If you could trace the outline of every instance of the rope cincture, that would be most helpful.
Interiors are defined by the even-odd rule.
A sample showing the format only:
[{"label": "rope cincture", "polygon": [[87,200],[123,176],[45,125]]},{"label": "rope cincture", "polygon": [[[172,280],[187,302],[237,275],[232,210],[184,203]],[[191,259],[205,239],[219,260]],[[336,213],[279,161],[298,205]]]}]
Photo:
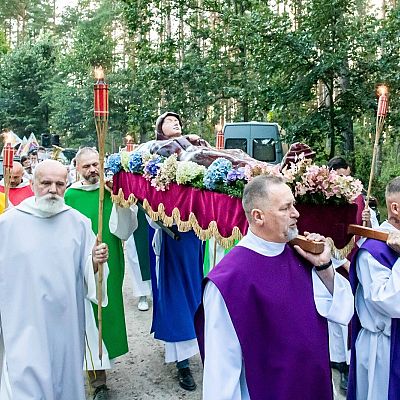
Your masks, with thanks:
[{"label": "rope cincture", "polygon": [[[211,221],[207,229],[203,229],[199,224],[195,214],[191,212],[187,221],[182,221],[179,209],[175,207],[172,212],[171,217],[166,214],[164,205],[161,202],[158,206],[157,211],[154,211],[147,199],[143,199],[143,207],[151,219],[155,221],[161,221],[165,226],[170,227],[175,223],[180,232],[188,232],[189,230],[193,230],[198,238],[203,241],[207,240],[214,237],[218,244],[222,246],[225,250],[230,248],[236,243],[234,242],[242,239],[243,235],[238,227],[233,227],[232,234],[228,237],[224,237],[220,234],[216,221]],[[332,249],[331,253],[333,257],[339,260],[344,260],[354,247],[355,245],[355,237],[353,236],[349,243],[341,249],[337,249],[333,241],[329,236],[327,239]],[[138,199],[131,193],[126,200],[122,188],[120,188],[117,195],[112,195],[112,199],[113,203],[123,208],[127,208],[137,203]]]}]

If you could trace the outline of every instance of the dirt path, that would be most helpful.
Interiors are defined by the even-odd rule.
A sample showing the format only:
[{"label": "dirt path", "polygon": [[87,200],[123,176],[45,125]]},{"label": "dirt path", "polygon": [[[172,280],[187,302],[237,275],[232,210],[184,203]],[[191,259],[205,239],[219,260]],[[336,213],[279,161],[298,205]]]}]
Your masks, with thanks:
[{"label": "dirt path", "polygon": [[[201,362],[198,356],[191,359],[191,368],[198,387],[194,392],[185,391],[179,387],[176,369],[173,364],[165,364],[163,344],[153,338],[149,333],[151,322],[152,310],[142,312],[137,309],[137,299],[133,298],[132,293],[130,277],[126,274],[124,290],[126,319],[130,352],[119,358],[114,367],[108,374],[108,385],[110,389],[109,396],[110,400],[147,400],[151,399],[164,400],[201,400],[201,387],[202,371]],[[338,389],[339,373],[333,370],[335,385]],[[334,400],[344,400],[345,396],[337,395]]]},{"label": "dirt path", "polygon": [[113,370],[108,373],[108,385],[110,389],[109,396],[110,400],[146,400],[150,399],[165,400],[175,400],[179,399],[192,400],[201,400],[201,382],[202,374],[200,356],[191,359],[191,369],[198,388],[193,392],[185,391],[179,387],[175,364],[164,364],[164,347],[162,343],[156,340],[149,334],[152,315],[152,308],[148,311],[144,312],[137,310],[138,299],[133,298],[130,277],[127,273],[125,277],[124,293],[125,311],[130,353],[118,358]]}]

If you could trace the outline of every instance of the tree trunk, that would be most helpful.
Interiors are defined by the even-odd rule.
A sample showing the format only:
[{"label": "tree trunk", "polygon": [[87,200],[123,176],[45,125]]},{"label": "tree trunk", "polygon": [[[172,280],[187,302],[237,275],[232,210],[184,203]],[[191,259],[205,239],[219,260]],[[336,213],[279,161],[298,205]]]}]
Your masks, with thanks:
[{"label": "tree trunk", "polygon": [[56,26],[56,0],[53,0],[53,29],[55,32]]},{"label": "tree trunk", "polygon": [[[341,145],[341,149],[347,160],[351,162],[352,165],[354,165],[354,141],[353,122],[352,117],[349,110],[343,109],[345,110],[344,119],[344,123],[342,127],[342,134],[343,140]],[[340,82],[341,89],[342,95],[351,89],[350,88],[349,73],[348,60],[344,60],[341,71]]]},{"label": "tree trunk", "polygon": [[146,127],[142,122],[140,125],[140,143],[144,143],[144,142],[148,141],[147,134]]},{"label": "tree trunk", "polygon": [[167,39],[171,39],[172,35],[171,15],[171,8],[170,3],[171,2],[167,1],[167,15],[166,30]]},{"label": "tree trunk", "polygon": [[333,157],[334,157],[335,153],[336,142],[335,133],[335,126],[334,105],[334,101],[333,94],[334,88],[333,79],[332,79],[329,85],[330,86],[326,85],[328,90],[328,98],[327,98],[329,110],[329,136],[331,147],[330,145],[330,150],[329,159]]},{"label": "tree trunk", "polygon": [[21,33],[22,41],[24,41],[25,37],[26,26],[27,18],[26,8],[27,7],[23,6],[22,13],[21,12],[22,24],[22,28]]}]

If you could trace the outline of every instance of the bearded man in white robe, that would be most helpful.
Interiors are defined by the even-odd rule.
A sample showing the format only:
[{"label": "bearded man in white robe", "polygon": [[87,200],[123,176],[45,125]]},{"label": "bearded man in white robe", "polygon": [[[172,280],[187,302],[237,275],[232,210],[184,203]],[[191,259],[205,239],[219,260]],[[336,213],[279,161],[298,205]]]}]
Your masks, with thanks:
[{"label": "bearded man in white robe", "polygon": [[[46,160],[35,168],[33,187],[35,196],[27,199],[0,217],[0,317],[0,400],[85,400],[85,395],[82,368],[84,358],[85,336],[85,322],[84,297],[96,302],[97,264],[107,262],[109,248],[103,243],[97,245],[89,220],[77,211],[65,205],[63,197],[66,188],[67,170],[58,161]],[[104,282],[107,278],[109,267],[104,264]],[[107,299],[105,295],[101,302],[106,305]],[[102,293],[107,293],[105,282]]]}]

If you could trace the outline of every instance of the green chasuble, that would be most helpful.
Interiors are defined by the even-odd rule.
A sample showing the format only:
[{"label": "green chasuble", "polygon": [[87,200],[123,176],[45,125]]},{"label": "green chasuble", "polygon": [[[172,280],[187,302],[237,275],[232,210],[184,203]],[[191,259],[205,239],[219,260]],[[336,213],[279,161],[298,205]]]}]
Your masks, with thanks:
[{"label": "green chasuble", "polygon": [[[203,272],[204,276],[208,276],[206,275],[213,269],[214,265],[214,261],[216,265],[220,261],[222,256],[221,251],[222,247],[218,245],[216,246],[220,249],[219,250],[218,254],[214,257],[214,242],[210,243],[210,240],[207,240],[206,243],[205,249],[205,253],[203,265]],[[223,249],[223,255],[225,255],[240,241],[236,240],[233,246],[227,249]]]},{"label": "green chasuble", "polygon": [[150,261],[149,252],[150,248],[149,239],[149,226],[144,212],[139,207],[138,210],[137,216],[138,222],[138,226],[133,235],[134,235],[135,243],[138,255],[139,263],[141,272],[142,280],[145,281],[150,280]]},{"label": "green chasuble", "polygon": [[[108,351],[110,360],[128,352],[128,346],[125,322],[122,288],[124,275],[124,260],[122,244],[119,238],[110,233],[108,223],[109,222],[112,208],[112,200],[109,192],[105,190],[104,201],[102,241],[108,245],[109,251],[109,257],[108,261],[109,273],[107,284],[108,305],[103,308],[102,319],[103,317],[103,339]],[[98,231],[98,211],[99,189],[88,191],[80,189],[75,189],[71,187],[65,192],[65,200],[66,204],[79,211],[92,221],[92,229],[96,235]],[[97,324],[97,305],[92,303],[96,320]]]}]

